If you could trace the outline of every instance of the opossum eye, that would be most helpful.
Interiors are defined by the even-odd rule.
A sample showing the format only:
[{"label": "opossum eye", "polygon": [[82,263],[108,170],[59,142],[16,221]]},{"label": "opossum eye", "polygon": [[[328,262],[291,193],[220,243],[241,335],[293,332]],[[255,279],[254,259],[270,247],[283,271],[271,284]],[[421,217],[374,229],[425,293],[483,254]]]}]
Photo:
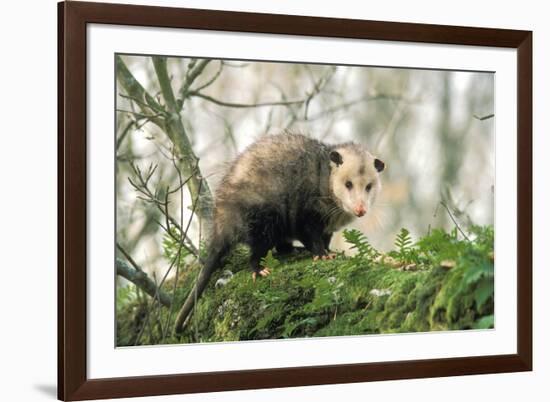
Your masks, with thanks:
[{"label": "opossum eye", "polygon": [[369,192],[370,192],[370,191],[372,188],[372,183],[369,183],[366,187],[366,191]]},{"label": "opossum eye", "polygon": [[348,190],[351,190],[353,187],[353,185],[351,181],[346,181],[345,185]]}]

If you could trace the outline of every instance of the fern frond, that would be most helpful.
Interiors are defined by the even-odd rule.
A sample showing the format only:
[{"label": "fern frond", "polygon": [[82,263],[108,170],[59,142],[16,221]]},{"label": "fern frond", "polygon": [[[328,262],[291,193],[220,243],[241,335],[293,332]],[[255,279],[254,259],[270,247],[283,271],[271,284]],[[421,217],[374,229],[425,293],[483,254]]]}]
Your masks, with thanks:
[{"label": "fern frond", "polygon": [[351,248],[357,250],[356,258],[366,258],[372,260],[379,256],[380,254],[368,241],[365,235],[360,231],[355,229],[344,230],[343,235],[346,241],[352,245]]},{"label": "fern frond", "polygon": [[409,250],[411,249],[413,243],[412,238],[409,231],[404,228],[403,227],[397,235],[395,241],[395,245],[398,250],[399,254],[404,254]]}]

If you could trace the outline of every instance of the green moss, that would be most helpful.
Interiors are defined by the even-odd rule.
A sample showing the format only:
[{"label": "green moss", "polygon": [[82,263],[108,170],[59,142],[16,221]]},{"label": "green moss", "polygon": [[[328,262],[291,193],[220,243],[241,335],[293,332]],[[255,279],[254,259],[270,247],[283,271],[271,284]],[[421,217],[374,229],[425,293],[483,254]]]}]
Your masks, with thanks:
[{"label": "green moss", "polygon": [[[492,228],[476,228],[471,241],[461,240],[452,235],[437,231],[395,253],[398,264],[389,264],[370,249],[361,257],[348,258],[341,256],[333,260],[314,262],[308,253],[295,254],[284,258],[271,255],[272,275],[253,281],[247,266],[248,250],[239,247],[228,260],[224,269],[214,275],[206,291],[199,301],[190,324],[180,338],[154,328],[144,331],[138,343],[209,342],[306,337],[392,333],[479,328],[490,328],[493,324],[494,297],[492,252],[493,248]],[[146,301],[121,297],[117,310],[118,344],[135,344],[135,334],[142,325],[139,319]],[[184,272],[175,295],[176,306],[180,306],[188,292],[199,267],[195,264],[181,267]],[[224,270],[230,270],[235,275],[223,286],[213,286]],[[158,314],[160,321],[169,323],[167,308],[161,308]],[[404,269],[413,260],[417,270]]]}]

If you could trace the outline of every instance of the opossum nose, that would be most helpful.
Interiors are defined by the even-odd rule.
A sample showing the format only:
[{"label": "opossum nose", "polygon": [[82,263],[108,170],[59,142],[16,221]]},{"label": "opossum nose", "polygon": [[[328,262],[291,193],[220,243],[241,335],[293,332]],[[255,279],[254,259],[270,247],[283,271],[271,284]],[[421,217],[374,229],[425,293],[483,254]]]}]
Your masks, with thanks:
[{"label": "opossum nose", "polygon": [[360,206],[355,207],[354,212],[357,217],[361,217],[365,215],[366,214],[366,210],[364,206],[362,205],[358,205]]}]

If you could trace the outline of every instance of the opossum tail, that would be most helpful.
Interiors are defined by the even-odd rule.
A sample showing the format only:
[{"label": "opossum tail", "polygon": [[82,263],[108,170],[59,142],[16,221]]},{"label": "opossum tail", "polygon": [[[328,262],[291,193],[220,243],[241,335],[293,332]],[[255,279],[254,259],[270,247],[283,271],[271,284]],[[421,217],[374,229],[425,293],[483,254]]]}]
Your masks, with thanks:
[{"label": "opossum tail", "polygon": [[175,329],[176,333],[181,333],[188,323],[191,316],[194,310],[195,304],[198,300],[205,289],[214,271],[219,268],[222,260],[227,254],[230,248],[230,243],[224,240],[212,239],[207,258],[199,274],[195,283],[184,304],[180,310],[176,319]]}]

